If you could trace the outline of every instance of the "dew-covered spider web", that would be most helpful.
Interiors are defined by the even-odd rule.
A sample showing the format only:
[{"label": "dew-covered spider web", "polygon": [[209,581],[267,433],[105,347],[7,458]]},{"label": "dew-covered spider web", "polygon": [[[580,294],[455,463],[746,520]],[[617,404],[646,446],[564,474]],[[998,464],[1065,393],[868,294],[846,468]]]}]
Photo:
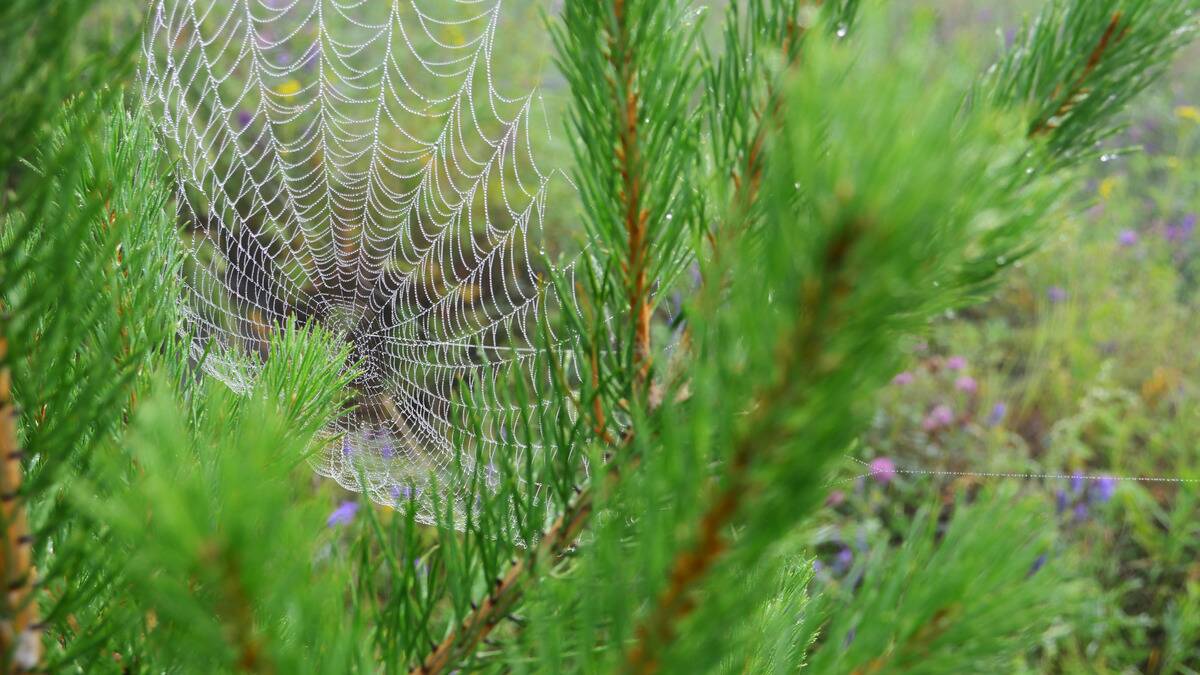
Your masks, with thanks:
[{"label": "dew-covered spider web", "polygon": [[341,439],[315,462],[317,471],[384,504],[421,497],[432,480],[445,481],[462,438],[473,447],[464,459],[482,458],[491,473],[494,452],[537,451],[536,439],[523,444],[512,438],[509,403],[471,404],[477,422],[464,429],[461,389],[494,387],[503,372],[524,371],[535,404],[547,378],[537,369],[540,319],[555,312],[553,293],[544,290],[547,200],[566,178],[535,161],[538,138],[549,133],[549,121],[536,86],[506,96],[494,68],[530,37],[496,0],[153,0],[144,48],[143,94],[177,165],[179,218],[188,250],[181,308],[194,356],[209,373],[241,392],[253,385],[271,335],[290,318],[322,325],[346,341],[364,370],[354,385],[354,411],[338,422]]}]

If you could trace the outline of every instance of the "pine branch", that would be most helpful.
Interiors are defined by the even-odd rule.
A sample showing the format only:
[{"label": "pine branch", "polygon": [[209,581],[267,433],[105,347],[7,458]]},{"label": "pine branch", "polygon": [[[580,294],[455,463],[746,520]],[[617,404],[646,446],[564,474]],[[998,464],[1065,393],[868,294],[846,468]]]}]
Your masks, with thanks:
[{"label": "pine branch", "polygon": [[541,536],[538,544],[523,558],[513,558],[505,575],[495,580],[488,594],[481,602],[473,604],[473,609],[459,627],[433,648],[421,664],[409,671],[421,675],[433,675],[448,672],[469,655],[486,639],[497,625],[509,616],[524,592],[524,585],[540,568],[557,560],[574,545],[592,513],[593,503],[591,489],[581,488],[570,506]]},{"label": "pine branch", "polygon": [[624,0],[613,0],[611,9],[616,30],[609,38],[607,57],[616,79],[609,83],[613,96],[613,107],[619,118],[618,145],[616,149],[622,183],[619,195],[624,215],[624,223],[628,240],[628,250],[624,268],[631,281],[628,289],[630,321],[634,327],[634,346],[635,390],[645,388],[650,366],[650,330],[651,308],[647,278],[650,239],[647,232],[649,213],[642,205],[641,151],[638,138],[640,101],[637,78],[637,65],[634,60]]},{"label": "pine branch", "polygon": [[656,655],[661,646],[674,638],[677,624],[695,608],[689,596],[728,547],[725,532],[747,495],[752,494],[751,470],[754,462],[760,461],[790,432],[779,413],[799,405],[797,397],[804,395],[803,386],[821,376],[822,346],[825,334],[838,331],[843,320],[838,302],[849,293],[850,284],[846,262],[863,226],[852,220],[832,238],[825,249],[819,283],[811,285],[801,294],[802,306],[795,309],[799,322],[779,340],[775,352],[779,357],[780,370],[774,385],[755,399],[751,421],[737,441],[723,479],[724,485],[713,498],[700,520],[696,539],[692,546],[679,552],[670,568],[669,582],[646,619],[637,630],[637,642],[628,655],[628,669],[635,673],[655,673],[661,667]]},{"label": "pine branch", "polygon": [[[1032,125],[1028,136],[1032,138],[1051,132],[1059,125],[1063,117],[1067,115],[1081,97],[1088,95],[1087,80],[1100,63],[1110,45],[1118,43],[1127,35],[1128,25],[1117,32],[1122,15],[1119,10],[1113,14],[1107,27],[1093,50],[1090,54],[1080,75],[1070,86],[1060,105],[1049,115]],[[1058,91],[1053,98],[1058,99]]]},{"label": "pine branch", "polygon": [[42,651],[36,599],[33,593],[36,572],[33,567],[31,552],[32,542],[21,493],[22,471],[16,424],[18,413],[12,398],[12,380],[6,361],[8,354],[7,338],[0,336],[0,495],[2,519],[5,531],[0,556],[0,579],[5,585],[4,617],[0,621],[0,660],[6,672],[14,673],[34,669],[40,663]]}]

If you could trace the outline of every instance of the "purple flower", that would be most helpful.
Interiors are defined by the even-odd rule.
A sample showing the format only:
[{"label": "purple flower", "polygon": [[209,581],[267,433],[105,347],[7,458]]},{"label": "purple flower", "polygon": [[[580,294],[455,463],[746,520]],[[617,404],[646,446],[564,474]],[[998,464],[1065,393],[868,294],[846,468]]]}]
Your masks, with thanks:
[{"label": "purple flower", "polygon": [[967,360],[961,356],[952,356],[946,360],[946,366],[949,370],[958,371],[965,369],[967,365]]},{"label": "purple flower", "polygon": [[1123,229],[1118,236],[1118,243],[1124,247],[1132,247],[1138,242],[1139,236],[1137,232],[1131,229]]},{"label": "purple flower", "polygon": [[944,404],[939,404],[932,409],[927,415],[922,422],[922,428],[928,432],[932,432],[952,424],[954,420],[954,414],[952,409],[948,406]]},{"label": "purple flower", "polygon": [[385,441],[380,447],[380,454],[383,459],[390,459],[394,457],[395,453],[395,449],[393,445],[389,442]]},{"label": "purple flower", "polygon": [[1174,243],[1181,243],[1190,238],[1197,224],[1197,214],[1186,214],[1177,224],[1168,225],[1164,235],[1167,240]]},{"label": "purple flower", "polygon": [[836,557],[834,566],[837,571],[844,571],[850,568],[853,562],[853,551],[848,547],[843,547],[838,553]]},{"label": "purple flower", "polygon": [[1065,491],[1059,489],[1056,493],[1055,505],[1056,513],[1060,515],[1065,511],[1068,505],[1068,497]]},{"label": "purple flower", "polygon": [[240,110],[237,115],[237,120],[239,129],[244,129],[248,127],[252,120],[252,116],[251,112],[244,110]]},{"label": "purple flower", "polygon": [[890,458],[884,457],[880,457],[871,461],[869,465],[870,475],[879,483],[885,485],[891,482],[896,477],[896,468],[894,463]]},{"label": "purple flower", "polygon": [[1067,299],[1068,295],[1067,291],[1060,286],[1055,285],[1050,287],[1047,292],[1047,296],[1051,303],[1057,304],[1063,302]]},{"label": "purple flower", "polygon": [[814,560],[812,564],[812,568],[814,573],[820,573],[823,568],[823,564],[818,560]]},{"label": "purple flower", "polygon": [[974,378],[966,375],[958,377],[955,383],[956,390],[971,394],[975,393],[978,387],[977,382]]},{"label": "purple flower", "polygon": [[1081,502],[1075,505],[1074,516],[1076,521],[1083,521],[1087,519],[1089,515],[1089,512],[1086,503]]},{"label": "purple flower", "polygon": [[1106,502],[1110,500],[1115,493],[1117,485],[1117,479],[1105,476],[1098,479],[1095,483],[1096,491],[1094,497],[1101,502]]},{"label": "purple flower", "polygon": [[1085,486],[1085,477],[1081,472],[1077,471],[1073,473],[1071,480],[1071,486],[1072,490],[1076,495],[1082,492]]},{"label": "purple flower", "polygon": [[830,507],[835,507],[839,506],[845,502],[846,496],[844,492],[840,490],[834,490],[827,495],[826,505]]},{"label": "purple flower", "polygon": [[343,456],[348,457],[353,453],[354,449],[350,442],[348,437],[343,437],[342,448],[341,448]]},{"label": "purple flower", "polygon": [[912,383],[915,378],[911,372],[903,371],[894,376],[891,381],[893,385],[901,386],[905,386]]},{"label": "purple flower", "polygon": [[1007,406],[1005,402],[1002,401],[995,403],[988,417],[987,422],[989,426],[997,426],[1004,420],[1007,410]]},{"label": "purple flower", "polygon": [[327,520],[327,527],[332,527],[349,524],[354,518],[359,508],[359,504],[354,501],[344,501],[330,514]]},{"label": "purple flower", "polygon": [[1026,577],[1031,577],[1041,569],[1045,564],[1047,560],[1047,556],[1045,554],[1041,554],[1034,561]]}]

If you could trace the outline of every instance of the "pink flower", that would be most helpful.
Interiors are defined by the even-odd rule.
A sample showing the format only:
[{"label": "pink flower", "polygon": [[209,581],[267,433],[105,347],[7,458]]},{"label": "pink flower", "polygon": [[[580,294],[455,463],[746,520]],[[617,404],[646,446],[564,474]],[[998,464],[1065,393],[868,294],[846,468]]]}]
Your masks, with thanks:
[{"label": "pink flower", "polygon": [[830,492],[826,500],[826,505],[832,507],[836,507],[845,502],[846,496],[844,492],[840,490],[835,490]]},{"label": "pink flower", "polygon": [[885,485],[892,481],[895,477],[896,473],[896,468],[893,461],[889,458],[885,457],[880,457],[871,461],[869,465],[870,475],[878,482]]},{"label": "pink flower", "polygon": [[978,386],[976,380],[972,377],[964,375],[956,379],[955,386],[959,391],[971,394],[976,393]]},{"label": "pink flower", "polygon": [[953,356],[948,358],[945,365],[949,370],[956,371],[965,369],[967,365],[967,360],[961,356]]},{"label": "pink flower", "polygon": [[922,422],[922,428],[928,432],[935,431],[953,423],[954,419],[954,414],[952,409],[948,406],[944,404],[939,404],[931,410]]},{"label": "pink flower", "polygon": [[1124,247],[1130,247],[1135,245],[1138,241],[1139,237],[1137,232],[1131,229],[1125,229],[1120,232],[1118,238],[1119,244]]},{"label": "pink flower", "polygon": [[894,376],[892,380],[892,385],[903,386],[913,383],[915,377],[911,372],[903,371]]}]

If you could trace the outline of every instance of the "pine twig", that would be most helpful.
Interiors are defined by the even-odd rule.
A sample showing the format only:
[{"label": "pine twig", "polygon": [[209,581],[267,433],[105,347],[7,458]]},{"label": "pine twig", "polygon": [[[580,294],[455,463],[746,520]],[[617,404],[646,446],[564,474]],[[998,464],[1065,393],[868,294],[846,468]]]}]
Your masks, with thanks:
[{"label": "pine twig", "polygon": [[696,608],[690,595],[728,548],[725,530],[739,510],[747,495],[753,494],[750,472],[752,462],[764,459],[755,455],[755,449],[769,449],[783,441],[787,431],[770,411],[792,407],[796,395],[803,396],[803,390],[797,390],[794,369],[800,364],[818,363],[824,332],[837,324],[836,303],[849,292],[849,282],[844,278],[846,260],[862,226],[852,222],[834,237],[824,252],[822,283],[809,285],[802,295],[803,306],[814,311],[805,314],[793,331],[789,331],[779,343],[780,376],[769,390],[756,397],[757,404],[746,431],[736,444],[725,477],[725,483],[715,496],[699,522],[697,538],[693,545],[677,554],[672,565],[668,585],[636,632],[636,642],[626,658],[629,672],[642,674],[655,673],[659,670],[658,648],[674,638],[676,624]]},{"label": "pine twig", "polygon": [[[1029,133],[1031,138],[1051,132],[1059,126],[1063,117],[1071,111],[1081,98],[1087,95],[1088,89],[1084,86],[1089,76],[1095,71],[1109,47],[1123,40],[1129,27],[1117,31],[1122,17],[1121,11],[1116,11],[1113,15],[1105,31],[1090,54],[1080,75],[1070,86],[1064,99],[1053,113],[1033,126]],[[1058,90],[1051,98],[1058,98]]]},{"label": "pine twig", "polygon": [[624,0],[614,0],[612,7],[616,31],[609,39],[608,59],[616,74],[617,81],[613,82],[614,104],[618,112],[620,129],[616,151],[622,182],[620,195],[624,209],[624,221],[628,239],[628,257],[625,263],[630,282],[628,288],[630,319],[635,327],[634,342],[635,384],[643,388],[648,380],[650,361],[650,334],[651,308],[647,273],[650,243],[648,228],[649,213],[642,205],[641,161],[639,143],[639,116],[640,98],[636,82],[637,69],[632,57]]},{"label": "pine twig", "polygon": [[[572,548],[592,515],[595,496],[590,485],[577,489],[575,498],[570,505],[540,537],[537,545],[523,558],[514,558],[505,574],[495,580],[487,596],[480,603],[473,603],[472,610],[459,627],[434,648],[420,665],[409,671],[414,675],[434,675],[447,672],[463,657],[472,653],[481,642],[488,638],[494,627],[511,614],[512,610],[523,595],[525,582],[543,565],[560,559],[565,552]],[[617,463],[609,463],[608,485],[614,485],[618,478]],[[632,433],[627,433],[621,443],[622,448],[632,444]]]},{"label": "pine twig", "polygon": [[22,480],[21,453],[17,441],[16,420],[18,413],[12,397],[12,379],[7,363],[7,339],[0,336],[0,512],[4,528],[4,539],[0,549],[0,579],[5,585],[4,615],[0,622],[0,646],[3,656],[0,660],[9,674],[35,669],[41,661],[42,647],[36,600],[33,595],[36,572],[32,564],[32,540],[20,491]]}]

